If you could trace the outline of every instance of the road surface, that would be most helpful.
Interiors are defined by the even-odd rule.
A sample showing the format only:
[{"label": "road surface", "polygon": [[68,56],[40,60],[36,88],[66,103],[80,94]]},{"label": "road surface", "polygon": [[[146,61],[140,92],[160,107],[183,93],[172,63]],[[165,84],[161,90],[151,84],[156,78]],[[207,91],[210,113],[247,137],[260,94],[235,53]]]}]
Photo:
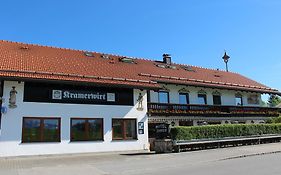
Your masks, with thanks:
[{"label": "road surface", "polygon": [[281,168],[280,164],[281,160],[281,143],[273,143],[275,144],[270,144],[229,148],[208,150],[189,152],[165,154],[140,153],[132,154],[135,152],[117,153],[81,154],[73,155],[47,156],[28,157],[6,158],[0,158],[0,175],[112,175],[147,175],[151,174],[156,175],[174,175],[179,174],[188,175],[248,175],[252,174],[259,175],[281,175]]}]

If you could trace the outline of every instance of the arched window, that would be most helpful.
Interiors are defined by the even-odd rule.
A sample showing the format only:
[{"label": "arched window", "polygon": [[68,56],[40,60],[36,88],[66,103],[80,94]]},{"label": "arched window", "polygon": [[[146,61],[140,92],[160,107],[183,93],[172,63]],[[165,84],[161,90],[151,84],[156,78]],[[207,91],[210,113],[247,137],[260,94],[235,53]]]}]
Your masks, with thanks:
[{"label": "arched window", "polygon": [[207,103],[207,95],[206,91],[205,91],[201,89],[202,90],[198,91],[198,104],[206,105]]},{"label": "arched window", "polygon": [[179,104],[189,104],[189,91],[185,88],[183,88],[178,91],[179,93]]},{"label": "arched window", "polygon": [[162,89],[158,91],[158,102],[161,103],[169,103],[169,89],[164,86],[161,88]]},{"label": "arched window", "polygon": [[221,93],[217,91],[215,91],[212,93],[213,97],[213,104],[216,105],[221,105]]}]

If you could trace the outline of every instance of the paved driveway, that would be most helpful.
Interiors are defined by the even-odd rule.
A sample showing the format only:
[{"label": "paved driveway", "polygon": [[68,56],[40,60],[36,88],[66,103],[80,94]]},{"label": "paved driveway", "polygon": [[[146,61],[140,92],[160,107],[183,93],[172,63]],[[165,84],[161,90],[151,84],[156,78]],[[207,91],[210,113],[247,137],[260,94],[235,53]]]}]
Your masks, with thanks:
[{"label": "paved driveway", "polygon": [[126,175],[133,174],[150,174],[173,175],[178,174],[207,175],[232,175],[237,174],[241,175],[245,174],[266,175],[281,174],[281,168],[280,164],[281,156],[281,142],[272,144],[249,146],[229,148],[180,153],[164,154],[156,154],[146,153],[142,154],[123,153],[111,153],[89,154],[68,155],[54,156],[24,157],[0,159],[0,175],[83,175],[92,175],[122,174]]}]

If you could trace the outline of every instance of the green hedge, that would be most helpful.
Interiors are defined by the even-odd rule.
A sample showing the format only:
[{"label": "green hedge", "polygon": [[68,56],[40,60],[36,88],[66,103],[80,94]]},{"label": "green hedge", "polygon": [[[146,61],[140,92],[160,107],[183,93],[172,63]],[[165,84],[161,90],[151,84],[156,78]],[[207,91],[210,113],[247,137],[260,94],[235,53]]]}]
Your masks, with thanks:
[{"label": "green hedge", "polygon": [[183,140],[202,139],[221,138],[230,137],[249,136],[269,134],[281,134],[281,124],[230,124],[226,125],[214,125],[200,126],[196,126],[188,127],[182,126],[171,128],[171,135],[172,139],[177,140]]}]

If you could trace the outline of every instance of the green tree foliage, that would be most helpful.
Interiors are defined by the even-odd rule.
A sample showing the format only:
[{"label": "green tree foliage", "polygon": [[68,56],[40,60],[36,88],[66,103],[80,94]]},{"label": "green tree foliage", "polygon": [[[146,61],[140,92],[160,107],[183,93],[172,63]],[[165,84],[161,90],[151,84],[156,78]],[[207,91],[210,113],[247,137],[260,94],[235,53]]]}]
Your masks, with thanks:
[{"label": "green tree foliage", "polygon": [[281,98],[279,96],[275,95],[270,95],[269,100],[268,98],[268,103],[270,107],[275,107],[279,104],[281,103]]}]

